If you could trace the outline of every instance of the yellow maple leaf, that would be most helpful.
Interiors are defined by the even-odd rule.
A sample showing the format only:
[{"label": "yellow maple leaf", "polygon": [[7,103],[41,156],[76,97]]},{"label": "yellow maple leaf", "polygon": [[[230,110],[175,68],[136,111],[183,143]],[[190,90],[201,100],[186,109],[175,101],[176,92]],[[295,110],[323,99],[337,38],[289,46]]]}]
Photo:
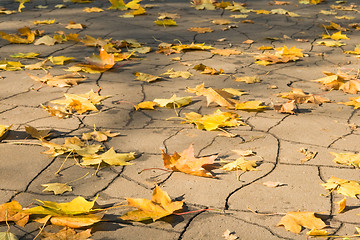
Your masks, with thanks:
[{"label": "yellow maple leaf", "polygon": [[234,49],[214,49],[216,50],[211,50],[212,55],[213,54],[217,54],[223,56],[238,55],[242,54],[242,51],[241,51]]},{"label": "yellow maple leaf", "polygon": [[164,217],[170,215],[174,212],[182,209],[183,203],[182,201],[177,201],[173,202],[165,191],[161,190],[160,187],[156,186],[153,192],[152,199],[150,200],[146,199],[134,198],[127,198],[128,205],[132,207],[138,208],[138,210],[128,212],[120,217],[122,220],[141,221],[152,219],[154,221],[155,221]]},{"label": "yellow maple leaf", "polygon": [[100,165],[101,163],[105,163],[109,165],[119,166],[126,165],[131,165],[133,164],[128,162],[134,159],[135,159],[135,154],[134,152],[126,153],[116,153],[112,146],[109,150],[104,153],[100,155],[94,154],[89,154],[83,155],[81,165],[85,166],[96,165]]},{"label": "yellow maple leaf", "polygon": [[337,40],[346,39],[350,39],[345,35],[347,34],[341,34],[341,31],[338,32],[331,35],[331,36],[327,34],[323,34],[322,37],[324,39],[330,39]]},{"label": "yellow maple leaf", "polygon": [[82,10],[85,12],[91,13],[94,12],[103,12],[104,10],[100,8],[96,7],[86,7]]},{"label": "yellow maple leaf", "polygon": [[33,24],[37,24],[35,25],[42,24],[54,24],[55,23],[55,19],[50,19],[52,20],[37,20],[33,21]]},{"label": "yellow maple leaf", "polygon": [[212,28],[206,27],[192,27],[187,30],[193,32],[202,33],[213,32],[214,30]]},{"label": "yellow maple leaf", "polygon": [[55,195],[62,194],[65,192],[70,192],[72,191],[72,187],[66,184],[62,183],[50,183],[46,184],[41,184],[42,187],[45,187],[45,189],[43,189],[43,192],[47,191],[48,192],[53,192]]},{"label": "yellow maple leaf", "polygon": [[236,110],[240,110],[252,112],[260,112],[265,110],[269,108],[268,107],[263,105],[263,102],[261,101],[248,101],[242,102],[236,101],[235,104],[235,108]]},{"label": "yellow maple leaf", "polygon": [[323,228],[327,226],[320,218],[316,217],[314,212],[302,212],[299,211],[295,212],[288,212],[281,220],[277,225],[278,226],[284,226],[287,231],[290,231],[297,234],[301,231],[303,226],[304,227],[310,229],[316,229],[318,230]]},{"label": "yellow maple leaf", "polygon": [[360,194],[360,186],[359,182],[350,180],[342,179],[333,176],[329,179],[328,179],[326,183],[322,184],[321,185],[327,190],[331,191],[335,191],[335,190],[340,194],[354,198],[355,198],[357,197],[355,196]]},{"label": "yellow maple leaf", "polygon": [[55,56],[57,57],[51,56],[48,58],[53,64],[58,65],[64,65],[64,63],[76,58],[72,57],[58,56]]},{"label": "yellow maple leaf", "polygon": [[134,106],[136,110],[141,109],[147,109],[152,110],[155,108],[153,107],[157,105],[157,103],[156,102],[150,101],[143,101],[145,102],[140,102],[138,105]]},{"label": "yellow maple leaf", "polygon": [[214,89],[210,87],[209,88],[205,88],[204,82],[203,84],[198,85],[194,88],[187,88],[186,92],[194,93],[198,96],[205,96],[207,100],[207,105],[208,107],[213,102],[221,106],[229,108],[233,108],[234,107],[230,99],[235,95],[230,92],[219,89]]},{"label": "yellow maple leaf", "polygon": [[219,169],[221,169],[227,171],[234,171],[238,170],[247,171],[256,171],[259,169],[253,168],[257,166],[256,160],[245,160],[244,156],[239,158],[231,162],[226,164]]},{"label": "yellow maple leaf", "polygon": [[202,157],[198,158],[194,156],[194,148],[192,143],[188,148],[181,152],[180,154],[176,152],[172,155],[167,155],[162,149],[162,156],[164,163],[164,167],[171,170],[179,172],[183,172],[192,175],[211,178],[214,178],[213,174],[209,170],[212,168],[210,167],[214,162],[218,155],[214,155],[206,157]]},{"label": "yellow maple leaf", "polygon": [[195,124],[198,129],[204,129],[208,131],[218,130],[219,128],[226,127],[235,127],[243,125],[247,125],[245,123],[241,121],[239,115],[235,113],[231,112],[223,112],[219,109],[218,109],[212,114],[206,115],[202,115],[194,112],[186,113],[185,114],[185,123]]},{"label": "yellow maple leaf", "polygon": [[139,72],[135,72],[134,75],[136,76],[135,80],[143,81],[148,82],[152,82],[158,80],[162,79],[161,78],[161,77],[145,73]]},{"label": "yellow maple leaf", "polygon": [[192,98],[191,96],[185,97],[177,97],[175,93],[170,99],[154,99],[153,102],[157,103],[159,107],[177,108],[190,104],[192,102]]},{"label": "yellow maple leaf", "polygon": [[351,101],[345,102],[338,102],[338,104],[343,104],[349,106],[354,106],[354,109],[356,109],[360,108],[360,96],[358,97],[352,97],[348,99]]},{"label": "yellow maple leaf", "polygon": [[360,154],[352,153],[339,153],[331,152],[329,153],[335,156],[335,159],[333,159],[334,162],[340,164],[344,165],[353,166],[356,168],[360,168]]},{"label": "yellow maple leaf", "polygon": [[171,19],[166,19],[162,20],[157,20],[153,22],[157,25],[164,26],[177,26],[177,24],[175,20]]},{"label": "yellow maple leaf", "polygon": [[[32,32],[30,28],[26,27],[25,27],[18,29],[18,31],[21,36],[13,34],[8,34],[4,32],[0,31],[0,34],[1,38],[2,38],[10,42],[10,43],[14,43],[27,44],[31,43],[35,40],[35,36],[34,32]],[[26,38],[22,38],[21,35],[22,36],[26,36]]]}]

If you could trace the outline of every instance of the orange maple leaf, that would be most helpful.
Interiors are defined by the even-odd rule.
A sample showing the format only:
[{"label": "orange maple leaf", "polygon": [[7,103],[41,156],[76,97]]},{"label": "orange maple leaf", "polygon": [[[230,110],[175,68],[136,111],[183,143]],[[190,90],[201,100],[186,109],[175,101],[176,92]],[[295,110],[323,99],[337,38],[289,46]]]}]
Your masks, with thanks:
[{"label": "orange maple leaf", "polygon": [[215,178],[212,173],[208,170],[213,163],[217,156],[218,155],[214,155],[207,157],[196,158],[194,155],[194,151],[193,144],[192,144],[180,154],[176,152],[171,156],[167,154],[162,150],[162,157],[164,161],[164,167],[170,169],[174,171],[178,171],[193,175],[211,178]]}]

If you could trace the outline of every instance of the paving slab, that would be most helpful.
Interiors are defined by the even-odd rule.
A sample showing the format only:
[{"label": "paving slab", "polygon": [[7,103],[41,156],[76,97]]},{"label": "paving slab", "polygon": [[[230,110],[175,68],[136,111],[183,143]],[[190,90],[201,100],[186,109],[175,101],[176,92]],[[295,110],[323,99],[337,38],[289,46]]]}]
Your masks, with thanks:
[{"label": "paving slab", "polygon": [[[332,234],[352,235],[359,224],[357,199],[347,196],[347,207],[343,213],[338,213],[338,203],[344,196],[333,191],[329,193],[320,185],[332,176],[350,180],[360,181],[357,168],[336,164],[331,153],[358,152],[360,113],[352,107],[337,103],[348,101],[359,94],[349,94],[339,90],[326,91],[320,83],[312,81],[324,77],[323,71],[340,72],[358,75],[359,59],[343,51],[354,50],[358,41],[359,31],[353,28],[344,32],[350,39],[340,40],[347,44],[340,47],[329,47],[317,44],[325,33],[334,33],[339,30],[325,30],[323,25],[333,22],[347,28],[349,24],[359,22],[359,6],[354,5],[355,12],[336,9],[337,15],[325,15],[319,11],[350,6],[350,2],[342,3],[328,0],[317,5],[301,4],[296,0],[290,0],[288,5],[277,6],[275,1],[263,0],[254,1],[244,0],[247,8],[255,10],[247,13],[219,8],[215,10],[197,10],[186,0],[144,0],[139,4],[145,7],[147,14],[133,17],[121,17],[128,11],[110,10],[111,3],[106,0],[81,3],[59,0],[41,2],[34,0],[26,2],[22,12],[0,15],[0,31],[10,34],[16,33],[18,28],[26,26],[52,36],[60,31],[66,34],[75,33],[81,38],[88,36],[118,43],[122,40],[133,39],[152,50],[148,53],[135,53],[130,59],[118,62],[109,70],[95,74],[80,72],[88,78],[77,85],[61,88],[47,86],[31,79],[27,74],[42,77],[48,73],[59,75],[68,73],[67,69],[76,64],[88,62],[90,56],[99,54],[101,46],[91,47],[75,41],[57,43],[52,46],[28,44],[12,44],[0,37],[0,60],[19,61],[23,64],[34,64],[51,56],[67,56],[75,59],[62,65],[46,64],[49,68],[38,70],[0,71],[0,125],[13,125],[10,131],[0,138],[0,204],[15,200],[25,207],[35,206],[35,199],[65,203],[80,195],[89,201],[95,199],[99,207],[121,206],[107,210],[102,221],[92,226],[92,239],[175,239],[228,239],[222,236],[227,229],[242,239],[306,239],[307,228],[296,234],[276,225],[288,211],[314,211],[328,225],[326,229]],[[63,145],[65,139],[93,131],[94,125],[98,129],[121,133],[100,144],[104,152],[112,148],[118,153],[135,152],[136,159],[131,161],[132,165],[120,166],[103,165],[91,167],[78,166],[82,158],[74,154],[51,157],[42,153],[48,149],[24,131],[28,124],[40,130],[52,129],[53,133],[46,141]],[[121,220],[119,216],[134,208],[126,206],[126,198],[150,198],[157,184],[173,201],[184,201],[183,209],[156,221],[133,222]],[[217,156],[213,173],[216,178],[205,178],[165,169],[161,149],[168,154],[180,153],[193,144],[195,157]],[[235,98],[240,101],[261,101],[269,108],[262,112],[227,109],[214,103],[208,104],[205,97],[186,92],[187,87],[193,88],[202,83],[216,89],[231,88],[240,89],[248,93]],[[63,98],[65,94],[82,94],[92,90],[102,96],[112,96],[97,105],[98,110],[61,119],[49,115],[40,105],[54,106],[50,101]],[[194,124],[183,124],[185,113],[211,114],[216,110],[237,112],[246,125],[215,131],[198,130]],[[297,104],[294,115],[280,113],[274,110],[274,105],[284,103],[289,100],[279,97],[280,93],[289,92],[292,88],[299,88],[310,94],[329,98],[332,102],[320,104]],[[255,57],[265,52],[274,53],[274,50],[258,50],[261,46],[301,48],[305,56],[296,61],[265,66],[255,63]],[[216,55],[208,51],[188,50],[173,54],[156,53],[161,42],[175,45],[192,43],[210,45],[215,48],[240,50],[243,54],[227,56]],[[139,102],[167,99],[175,94],[179,97],[193,96],[191,104],[178,108],[134,109]],[[255,154],[244,159],[256,161],[255,171],[223,171],[218,167],[241,157],[232,150],[252,150]],[[31,220],[24,228],[10,222],[10,231],[20,239],[34,239],[42,225]],[[43,184],[57,182],[72,185],[72,191],[57,195],[43,191]],[[159,26],[154,23],[160,13],[178,13],[177,26]],[[221,74],[202,74],[193,67],[201,63],[225,72]],[[151,83],[135,80],[135,71],[163,77]],[[188,78],[171,78],[162,74],[170,69],[177,71],[188,71],[193,75]],[[33,59],[17,59],[9,56],[20,52],[38,52],[40,57]],[[235,77],[256,76],[262,80],[258,83],[235,82]],[[295,17],[256,10],[271,10],[281,8],[299,15]],[[0,4],[4,8],[17,11],[19,4],[11,0],[3,0]],[[192,27],[210,27],[215,31],[208,33],[198,33],[187,30]],[[67,29],[66,25],[71,21],[87,25],[82,29]],[[305,161],[301,148],[318,153],[314,157]],[[105,11],[97,13],[85,13],[84,7],[99,7]],[[43,231],[56,232],[63,227],[47,224]],[[285,185],[275,188],[266,187],[263,182],[281,182]],[[34,24],[34,20],[56,19],[54,24]],[[231,20],[230,24],[216,25],[211,22],[216,19]],[[247,14],[247,18],[232,18],[233,14]],[[131,47],[121,48],[121,53],[134,51]],[[102,60],[89,61],[102,68]],[[1,222],[0,231],[7,231],[7,225]],[[354,19],[335,19],[345,15]],[[57,4],[64,4],[66,8],[56,8]],[[86,144],[99,144],[89,139]],[[252,39],[253,43],[243,42]]]}]

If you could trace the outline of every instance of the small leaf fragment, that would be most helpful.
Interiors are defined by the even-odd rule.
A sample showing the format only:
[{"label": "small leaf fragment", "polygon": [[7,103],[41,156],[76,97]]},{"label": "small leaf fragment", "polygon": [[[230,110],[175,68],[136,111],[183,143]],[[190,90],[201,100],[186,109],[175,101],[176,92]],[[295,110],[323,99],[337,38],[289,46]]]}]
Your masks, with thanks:
[{"label": "small leaf fragment", "polygon": [[347,200],[345,196],[343,199],[337,202],[337,203],[339,206],[339,208],[338,213],[342,213],[345,209],[346,207],[346,200]]},{"label": "small leaf fragment", "polygon": [[241,157],[237,159],[236,160],[226,164],[219,169],[221,169],[227,171],[234,171],[238,170],[247,171],[257,171],[259,170],[255,168],[253,168],[257,166],[256,160],[245,160],[245,158],[243,157]]},{"label": "small leaf fragment", "polygon": [[148,82],[152,82],[158,80],[162,79],[161,78],[161,77],[145,73],[139,72],[135,72],[134,75],[136,76],[135,80],[143,81]]},{"label": "small leaf fragment", "polygon": [[46,188],[42,191],[44,192],[45,191],[51,192],[52,191],[55,195],[62,194],[65,192],[70,192],[72,191],[72,187],[66,184],[62,183],[49,183],[47,184],[42,184],[41,186]]}]

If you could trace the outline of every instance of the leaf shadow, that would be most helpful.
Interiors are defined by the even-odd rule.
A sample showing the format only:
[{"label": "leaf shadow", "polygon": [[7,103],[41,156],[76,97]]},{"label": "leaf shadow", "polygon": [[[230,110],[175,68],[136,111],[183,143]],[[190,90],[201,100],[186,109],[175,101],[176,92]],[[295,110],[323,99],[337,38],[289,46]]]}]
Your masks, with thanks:
[{"label": "leaf shadow", "polygon": [[346,211],[351,211],[351,210],[360,208],[360,206],[346,206],[344,210],[343,209],[342,213],[348,212]]}]

